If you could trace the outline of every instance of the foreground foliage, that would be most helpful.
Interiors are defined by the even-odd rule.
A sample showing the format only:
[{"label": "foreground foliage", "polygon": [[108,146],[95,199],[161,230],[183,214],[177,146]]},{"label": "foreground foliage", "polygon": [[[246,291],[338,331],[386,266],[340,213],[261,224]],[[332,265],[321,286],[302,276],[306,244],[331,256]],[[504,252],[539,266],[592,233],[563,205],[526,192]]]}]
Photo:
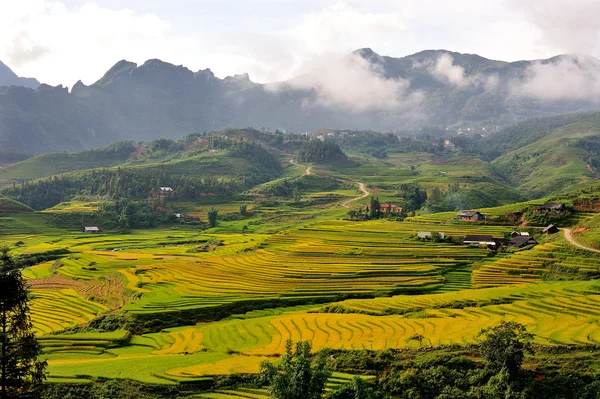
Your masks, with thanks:
[{"label": "foreground foliage", "polygon": [[11,399],[25,397],[33,397],[40,388],[44,378],[44,370],[47,364],[37,360],[41,350],[33,333],[33,329],[29,314],[27,291],[20,270],[16,269],[9,251],[8,247],[0,247],[0,399]]}]

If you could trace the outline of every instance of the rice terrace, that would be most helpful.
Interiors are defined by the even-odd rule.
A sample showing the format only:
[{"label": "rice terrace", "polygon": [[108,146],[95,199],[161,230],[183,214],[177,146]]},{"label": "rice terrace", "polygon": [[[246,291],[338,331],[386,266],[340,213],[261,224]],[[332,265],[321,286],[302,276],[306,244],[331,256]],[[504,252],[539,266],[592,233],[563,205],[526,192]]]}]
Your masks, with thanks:
[{"label": "rice terrace", "polygon": [[[9,246],[30,288],[31,321],[47,364],[47,380],[50,384],[85,386],[103,379],[128,380],[151,386],[178,387],[178,392],[204,398],[258,398],[270,396],[264,385],[224,382],[226,377],[256,375],[264,361],[277,361],[286,351],[286,342],[309,341],[314,352],[325,350],[340,358],[326,388],[331,392],[359,376],[368,382],[376,381],[377,368],[356,366],[342,359],[355,353],[394,353],[401,358],[472,350],[481,341],[480,332],[508,321],[522,324],[533,336],[533,345],[540,348],[524,367],[535,367],[557,347],[565,358],[547,370],[558,369],[563,362],[582,362],[592,371],[599,365],[584,355],[600,346],[600,257],[594,234],[600,197],[590,177],[581,187],[531,200],[514,189],[485,162],[459,153],[398,152],[383,159],[366,156],[348,146],[348,155],[341,152],[335,141],[327,142],[328,161],[310,161],[311,152],[323,150],[304,137],[270,146],[276,135],[250,130],[229,130],[211,136],[210,147],[218,143],[218,151],[208,150],[203,136],[191,136],[180,142],[149,143],[131,160],[114,166],[69,171],[49,180],[39,168],[39,178],[18,183],[21,162],[0,170],[0,179],[5,179],[0,220],[1,244]],[[196,159],[207,165],[220,165],[213,177],[174,179],[179,170],[192,167]],[[113,147],[69,155],[93,159],[107,151],[130,151],[126,142],[123,149]],[[263,169],[262,182],[243,174],[239,162],[255,172]],[[42,155],[23,162],[27,174]],[[91,176],[106,182],[103,186],[89,186]],[[63,190],[60,197],[46,197],[48,191]],[[466,213],[451,201],[468,204]],[[131,200],[115,199],[124,194]],[[263,155],[252,155],[260,147]],[[344,135],[333,136],[343,143]]]}]

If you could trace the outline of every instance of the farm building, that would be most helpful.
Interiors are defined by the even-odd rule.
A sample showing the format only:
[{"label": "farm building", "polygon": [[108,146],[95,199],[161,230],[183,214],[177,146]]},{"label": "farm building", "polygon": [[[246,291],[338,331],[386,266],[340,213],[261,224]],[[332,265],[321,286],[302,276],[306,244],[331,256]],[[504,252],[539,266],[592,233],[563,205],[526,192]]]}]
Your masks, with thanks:
[{"label": "farm building", "polygon": [[399,213],[401,212],[403,208],[395,205],[396,204],[390,203],[382,203],[381,205],[380,203],[380,208],[381,212],[388,213]]},{"label": "farm building", "polygon": [[548,202],[545,203],[539,206],[532,209],[535,212],[562,212],[566,210],[566,207],[564,203]]},{"label": "farm building", "polygon": [[95,234],[100,233],[100,229],[98,227],[94,226],[89,226],[91,227],[84,227],[84,233],[91,234]]},{"label": "farm building", "polygon": [[542,232],[547,235],[548,235],[557,233],[559,230],[557,227],[552,224],[543,229]]},{"label": "farm building", "polygon": [[514,247],[520,248],[525,246],[528,245],[535,245],[539,243],[532,237],[528,235],[520,235],[515,237],[509,242],[509,246]]},{"label": "farm building", "polygon": [[[432,234],[431,232],[427,232],[421,231],[423,232],[418,232],[417,235],[419,239],[430,239],[432,238]],[[438,232],[440,238],[445,239],[445,233],[443,232]]]},{"label": "farm building", "polygon": [[513,238],[520,236],[530,236],[529,232],[521,232],[514,230],[516,231],[511,232],[510,236]]},{"label": "farm building", "polygon": [[478,221],[483,219],[483,215],[479,212],[477,211],[464,211],[457,215],[458,220],[469,221]]},{"label": "farm building", "polygon": [[175,191],[170,187],[160,187],[160,191],[164,193],[168,193],[173,192]]},{"label": "farm building", "polygon": [[474,244],[477,245],[485,245],[489,247],[494,247],[497,245],[495,240],[492,235],[468,235],[463,239],[462,243],[466,245]]}]

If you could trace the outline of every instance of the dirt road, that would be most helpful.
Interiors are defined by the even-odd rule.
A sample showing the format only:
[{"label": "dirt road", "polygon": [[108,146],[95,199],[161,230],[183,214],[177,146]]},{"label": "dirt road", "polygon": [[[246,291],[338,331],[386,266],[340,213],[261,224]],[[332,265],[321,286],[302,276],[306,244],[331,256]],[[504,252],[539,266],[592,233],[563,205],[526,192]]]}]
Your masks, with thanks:
[{"label": "dirt road", "polygon": [[367,197],[367,196],[371,194],[366,190],[365,184],[360,182],[356,182],[363,195],[360,196],[355,198],[350,199],[342,203],[342,207],[349,208],[349,205],[354,202],[362,199]]},{"label": "dirt road", "polygon": [[590,251],[600,253],[600,250],[588,247],[585,246],[575,241],[572,235],[572,232],[570,228],[563,228],[562,230],[567,241],[571,244],[580,248]]}]

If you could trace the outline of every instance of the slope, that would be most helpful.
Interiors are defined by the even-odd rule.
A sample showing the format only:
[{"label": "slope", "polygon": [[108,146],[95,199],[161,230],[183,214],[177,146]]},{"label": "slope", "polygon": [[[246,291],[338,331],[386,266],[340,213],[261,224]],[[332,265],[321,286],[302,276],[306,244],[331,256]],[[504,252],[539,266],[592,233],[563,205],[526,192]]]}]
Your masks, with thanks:
[{"label": "slope", "polygon": [[[541,197],[552,194],[559,194],[585,187],[596,183],[598,176],[597,169],[600,165],[598,155],[600,151],[600,142],[597,137],[600,132],[600,114],[594,113],[570,124],[537,134],[536,140],[529,144],[496,158],[492,163],[496,170],[517,186],[523,192],[531,197]],[[502,140],[501,136],[495,140]]]}]

